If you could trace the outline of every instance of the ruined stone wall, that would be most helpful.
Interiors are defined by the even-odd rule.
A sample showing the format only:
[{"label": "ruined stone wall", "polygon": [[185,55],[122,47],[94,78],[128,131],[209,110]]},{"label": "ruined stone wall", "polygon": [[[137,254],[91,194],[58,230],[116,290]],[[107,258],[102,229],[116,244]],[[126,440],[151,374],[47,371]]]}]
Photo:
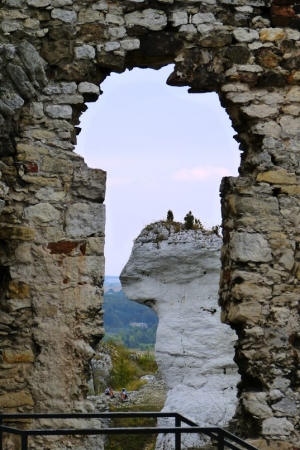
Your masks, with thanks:
[{"label": "ruined stone wall", "polygon": [[73,152],[81,112],[86,109],[85,103],[99,98],[99,85],[110,72],[120,72],[136,66],[157,68],[173,62],[176,66],[168,81],[171,86],[190,86],[190,93],[216,91],[230,116],[243,152],[239,178],[225,178],[221,186],[224,236],[220,298],[224,320],[237,330],[236,360],[241,374],[240,403],[233,426],[241,435],[269,441],[271,448],[298,447],[300,387],[299,270],[299,126],[300,94],[299,5],[293,0],[274,0],[273,4],[262,0],[128,0],[111,2],[104,0],[1,0],[0,53],[1,75],[0,93],[1,213],[0,220],[1,334],[0,407],[5,410],[34,411],[76,408],[85,395],[88,364],[94,345],[102,335],[101,304],[102,300],[105,172],[87,168],[82,159]]}]

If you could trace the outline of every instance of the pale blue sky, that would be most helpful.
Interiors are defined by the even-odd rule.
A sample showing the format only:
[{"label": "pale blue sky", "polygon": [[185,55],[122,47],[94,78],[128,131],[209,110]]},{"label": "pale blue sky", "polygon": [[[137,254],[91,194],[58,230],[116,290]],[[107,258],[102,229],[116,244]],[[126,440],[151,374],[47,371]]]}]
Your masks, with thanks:
[{"label": "pale blue sky", "polygon": [[101,86],[103,93],[97,102],[88,104],[88,109],[81,117],[82,132],[78,137],[76,152],[82,155],[89,166],[106,170],[108,174],[106,197],[107,220],[106,229],[106,275],[118,275],[129,258],[133,242],[144,226],[154,221],[166,218],[167,210],[172,209],[176,220],[181,221],[189,210],[208,227],[221,223],[219,187],[222,176],[231,175],[236,176],[240,160],[238,145],[232,137],[235,133],[225,110],[221,107],[216,94],[187,94],[187,88],[168,87],[165,83],[172,70],[172,65],[158,71],[147,69],[136,69],[120,74],[113,74],[104,81]]}]

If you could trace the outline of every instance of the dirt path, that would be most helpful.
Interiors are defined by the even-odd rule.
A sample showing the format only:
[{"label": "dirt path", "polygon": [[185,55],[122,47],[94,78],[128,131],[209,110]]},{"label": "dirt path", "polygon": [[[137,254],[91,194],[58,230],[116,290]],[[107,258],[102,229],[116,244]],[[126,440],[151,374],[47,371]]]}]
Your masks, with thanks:
[{"label": "dirt path", "polygon": [[128,400],[121,402],[120,393],[115,391],[115,397],[117,398],[112,399],[104,394],[101,394],[97,396],[90,396],[89,400],[94,404],[96,411],[102,412],[106,411],[119,409],[125,411],[127,409],[134,410],[135,404],[138,411],[142,406],[144,411],[147,406],[149,411],[154,410],[158,411],[162,409],[164,405],[167,391],[166,386],[163,381],[159,381],[149,382],[141,387],[139,391],[128,391]]}]

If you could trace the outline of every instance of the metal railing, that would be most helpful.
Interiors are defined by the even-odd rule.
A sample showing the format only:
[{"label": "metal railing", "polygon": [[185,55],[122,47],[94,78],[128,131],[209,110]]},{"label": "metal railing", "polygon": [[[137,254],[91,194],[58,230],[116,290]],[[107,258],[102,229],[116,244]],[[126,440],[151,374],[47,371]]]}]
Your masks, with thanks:
[{"label": "metal railing", "polygon": [[[97,435],[130,434],[175,434],[175,450],[181,450],[181,440],[182,434],[200,433],[210,437],[217,445],[217,450],[223,450],[227,448],[234,450],[257,450],[255,447],[223,429],[219,427],[201,427],[178,413],[150,412],[132,412],[128,413],[124,412],[116,412],[112,413],[61,413],[54,413],[20,414],[14,413],[0,414],[0,450],[3,450],[3,433],[7,433],[19,435],[21,439],[21,450],[28,450],[30,436]],[[141,427],[89,428],[49,429],[38,428],[36,429],[20,429],[13,426],[9,426],[9,422],[27,419],[35,420],[44,419],[102,419],[125,418],[142,418],[140,417],[157,418],[174,418],[174,427]]]}]

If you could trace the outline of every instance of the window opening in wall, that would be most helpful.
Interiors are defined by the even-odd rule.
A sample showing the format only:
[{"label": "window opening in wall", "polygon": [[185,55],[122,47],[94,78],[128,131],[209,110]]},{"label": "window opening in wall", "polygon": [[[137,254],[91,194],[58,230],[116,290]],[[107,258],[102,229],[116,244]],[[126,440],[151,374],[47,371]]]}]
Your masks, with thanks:
[{"label": "window opening in wall", "polygon": [[82,155],[89,167],[99,168],[107,171],[106,207],[107,211],[106,234],[106,275],[118,275],[128,260],[133,242],[144,226],[154,221],[165,219],[169,208],[173,211],[175,220],[182,221],[187,212],[191,210],[204,226],[210,227],[221,223],[219,189],[221,178],[228,175],[237,176],[240,159],[238,145],[233,138],[234,132],[227,114],[220,104],[217,94],[187,94],[187,88],[168,87],[165,82],[172,71],[172,66],[167,66],[158,71],[149,69],[135,69],[119,74],[111,74],[101,85],[102,95],[96,103],[88,103],[88,110],[81,117],[80,127],[82,131],[78,137],[76,152]]},{"label": "window opening in wall", "polygon": [[[99,168],[107,171],[106,207],[107,213],[105,253],[106,261],[106,280],[104,301],[106,334],[116,333],[115,328],[122,328],[122,320],[126,319],[124,312],[129,310],[125,297],[118,291],[120,287],[118,277],[129,257],[134,240],[145,226],[154,221],[166,219],[168,210],[173,210],[174,220],[182,222],[188,211],[192,211],[205,227],[221,224],[219,189],[221,178],[228,175],[236,175],[239,164],[238,145],[232,137],[234,133],[226,112],[220,105],[217,94],[187,94],[187,88],[177,88],[166,85],[166,81],[172,70],[171,64],[158,71],[149,69],[134,69],[121,74],[112,74],[101,85],[103,94],[96,103],[89,103],[87,112],[82,115],[80,124],[82,131],[79,136],[76,151],[82,155],[89,167]],[[153,324],[143,319],[144,315],[136,313],[128,322]],[[130,334],[150,334],[144,329],[133,327]],[[132,303],[131,309],[138,309],[140,305]],[[110,309],[114,302],[118,303],[118,308]],[[125,341],[130,336],[124,336]]]},{"label": "window opening in wall", "polygon": [[[187,94],[187,88],[167,87],[166,81],[173,68],[169,66],[158,71],[137,69],[108,77],[101,86],[104,93],[96,104],[89,104],[89,109],[82,117],[77,150],[85,159],[89,167],[105,169],[108,175],[106,198],[107,217],[106,228],[106,280],[104,302],[104,326],[107,334],[121,334],[123,343],[130,347],[136,336],[144,334],[152,319],[145,316],[133,317],[135,306],[143,306],[126,300],[115,284],[119,281],[112,276],[118,276],[129,258],[134,240],[147,224],[167,218],[168,210],[172,210],[175,220],[182,222],[190,210],[207,228],[221,223],[219,188],[222,176],[236,175],[239,164],[238,146],[232,137],[234,133],[227,114],[220,104],[216,94]],[[159,323],[154,337],[156,362],[168,389],[179,386],[168,393],[167,406],[180,404],[180,411],[188,410],[188,414],[194,414],[200,423],[218,423],[224,425],[233,416],[236,405],[236,388],[239,378],[233,359],[234,332],[221,324],[217,313],[218,255],[214,264],[212,255],[200,254],[190,246],[188,269],[182,270],[186,262],[183,256],[179,264],[160,266],[158,261],[154,271],[160,272],[170,265],[172,275],[165,287],[161,280],[154,279],[155,290],[159,291],[162,284],[165,294],[154,296],[151,282],[144,282],[143,273],[137,282],[143,295],[134,299],[145,302],[152,300],[159,317]],[[204,281],[202,292],[184,278],[187,272],[190,277],[191,260],[194,269]],[[125,320],[130,323],[127,330],[119,323]],[[177,266],[176,281],[171,280]],[[138,267],[142,267],[144,262],[139,260]],[[202,370],[208,377],[199,376]],[[205,390],[201,390],[204,380]],[[179,261],[178,253],[174,258]],[[218,407],[215,406],[216,395]]]}]

